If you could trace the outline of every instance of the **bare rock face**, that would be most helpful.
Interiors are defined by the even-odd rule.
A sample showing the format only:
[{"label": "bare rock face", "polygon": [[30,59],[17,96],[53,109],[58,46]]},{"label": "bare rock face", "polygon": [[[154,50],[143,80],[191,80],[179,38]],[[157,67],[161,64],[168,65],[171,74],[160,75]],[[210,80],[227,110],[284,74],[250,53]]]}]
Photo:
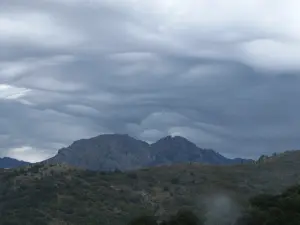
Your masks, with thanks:
[{"label": "bare rock face", "polygon": [[241,163],[241,160],[233,159],[229,159],[212,150],[204,149],[199,148],[193,143],[182,137],[174,137],[168,136],[159,140],[155,143],[150,145],[146,142],[135,139],[127,135],[119,134],[107,134],[88,139],[84,139],[76,141],[68,147],[60,149],[56,156],[45,161],[48,163],[66,163],[75,166],[92,170],[101,170],[105,171],[110,170],[132,170],[152,166],[169,164],[191,162],[198,162],[210,164],[232,164]]}]

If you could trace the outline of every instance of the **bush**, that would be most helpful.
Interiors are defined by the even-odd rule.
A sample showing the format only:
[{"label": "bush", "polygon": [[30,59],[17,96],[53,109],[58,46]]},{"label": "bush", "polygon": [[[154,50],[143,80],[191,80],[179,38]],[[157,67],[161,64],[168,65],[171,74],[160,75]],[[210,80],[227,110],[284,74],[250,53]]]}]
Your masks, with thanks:
[{"label": "bush", "polygon": [[135,173],[129,173],[127,176],[132,179],[137,179],[138,177],[139,176]]},{"label": "bush", "polygon": [[169,225],[199,225],[204,224],[204,221],[200,220],[192,211],[186,210],[180,210],[175,216],[171,217],[169,221],[166,223]]},{"label": "bush", "polygon": [[[179,210],[178,213],[173,216],[171,216],[169,220],[165,220],[160,223],[158,224],[160,225],[200,225],[204,224],[204,221],[199,219],[192,211],[186,210]],[[158,225],[156,218],[152,216],[141,216],[131,221],[128,225]]]},{"label": "bush", "polygon": [[171,181],[172,184],[179,184],[179,178],[172,178]]},{"label": "bush", "polygon": [[155,217],[151,216],[142,216],[138,217],[132,220],[128,225],[157,225],[157,222]]},{"label": "bush", "polygon": [[168,186],[164,186],[163,190],[166,192],[170,190]]}]

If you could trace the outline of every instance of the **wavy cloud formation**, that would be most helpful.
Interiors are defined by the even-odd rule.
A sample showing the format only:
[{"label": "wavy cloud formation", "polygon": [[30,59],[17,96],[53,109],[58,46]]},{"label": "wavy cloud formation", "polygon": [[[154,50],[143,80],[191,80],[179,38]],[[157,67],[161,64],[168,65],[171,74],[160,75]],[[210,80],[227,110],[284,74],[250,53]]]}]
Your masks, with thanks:
[{"label": "wavy cloud formation", "polygon": [[230,157],[256,157],[260,154],[299,148],[300,144],[300,103],[298,99],[300,95],[300,28],[299,1],[246,0],[242,1],[176,0],[161,1],[155,0],[138,1],[134,0],[32,0],[28,1],[18,0],[1,0],[0,5],[0,138],[0,156],[9,156],[30,161],[38,161],[55,154],[57,149],[77,139],[105,133],[126,133],[151,142],[166,134],[186,136],[201,147],[213,148]]}]

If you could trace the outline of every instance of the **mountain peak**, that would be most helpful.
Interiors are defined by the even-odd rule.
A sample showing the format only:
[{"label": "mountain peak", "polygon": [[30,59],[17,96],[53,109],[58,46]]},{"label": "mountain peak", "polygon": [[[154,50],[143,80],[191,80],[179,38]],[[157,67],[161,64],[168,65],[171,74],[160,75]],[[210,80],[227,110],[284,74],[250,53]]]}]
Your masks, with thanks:
[{"label": "mountain peak", "polygon": [[190,141],[186,138],[178,135],[169,135],[167,136],[162,138],[157,141],[156,143],[161,142],[175,142],[190,143],[194,145],[196,145]]},{"label": "mountain peak", "polygon": [[[161,148],[164,149],[168,148],[169,149],[174,149],[171,151],[175,151],[176,148],[179,151],[190,151],[190,150],[198,148],[194,143],[185,138],[181,136],[170,136],[170,135],[163,138],[152,144],[151,143],[152,148],[157,149],[161,149],[158,151],[162,151]],[[154,151],[155,153],[155,150]]]},{"label": "mountain peak", "polygon": [[60,149],[57,155],[50,159],[46,160],[49,163],[58,163],[65,162],[70,164],[76,166],[93,170],[113,170],[118,169],[123,170],[140,168],[144,165],[146,165],[150,157],[148,149],[149,147],[148,143],[136,139],[126,134],[105,134],[87,139],[82,139],[74,142],[69,147]]},{"label": "mountain peak", "polygon": [[232,164],[237,162],[223,156],[212,150],[208,150],[200,148],[197,145],[185,138],[180,136],[167,136],[150,145],[144,141],[138,140],[126,134],[104,134],[88,139],[82,139],[74,142],[68,147],[59,150],[57,155],[50,159],[46,160],[49,163],[59,163],[64,162],[74,166],[95,170],[113,170],[117,169],[122,170],[129,170],[150,166],[154,166],[166,164],[196,162],[210,164]]}]

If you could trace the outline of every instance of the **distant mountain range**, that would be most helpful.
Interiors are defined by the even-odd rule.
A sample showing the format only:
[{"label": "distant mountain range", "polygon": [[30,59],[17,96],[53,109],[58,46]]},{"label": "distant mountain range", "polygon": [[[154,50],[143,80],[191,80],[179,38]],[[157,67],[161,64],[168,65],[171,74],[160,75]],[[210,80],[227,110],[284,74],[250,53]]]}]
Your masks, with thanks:
[{"label": "distant mountain range", "polygon": [[5,158],[0,158],[0,168],[14,168],[24,166],[30,164],[27,162],[23,161],[19,161],[19,160],[7,157],[3,157]]},{"label": "distant mountain range", "polygon": [[221,165],[239,164],[252,162],[252,160],[242,159],[238,158],[234,159],[230,159],[225,157],[213,150],[200,148],[185,138],[178,136],[173,137],[169,136],[163,138],[153,144],[149,144],[145,142],[123,134],[106,134],[87,139],[83,139],[76,141],[68,147],[60,149],[54,157],[46,160],[45,163],[65,163],[74,166],[92,170],[110,171],[111,170],[132,170],[146,167],[182,163],[194,162],[206,164]]}]

